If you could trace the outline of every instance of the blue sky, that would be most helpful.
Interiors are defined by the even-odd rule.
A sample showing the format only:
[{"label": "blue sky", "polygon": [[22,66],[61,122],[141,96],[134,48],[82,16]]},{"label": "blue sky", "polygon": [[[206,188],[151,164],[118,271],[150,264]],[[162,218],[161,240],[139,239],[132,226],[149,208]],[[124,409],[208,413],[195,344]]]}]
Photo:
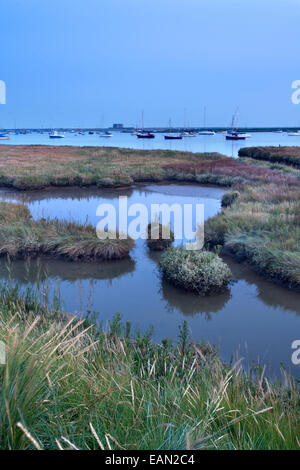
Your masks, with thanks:
[{"label": "blue sky", "polygon": [[13,127],[15,119],[18,127],[82,127],[110,125],[114,122],[122,122],[127,125],[139,124],[144,109],[145,126],[165,126],[171,116],[173,125],[184,125],[184,108],[188,125],[203,125],[203,108],[207,107],[207,125],[229,125],[233,112],[239,106],[239,125],[278,126],[289,125],[300,126],[300,107],[291,103],[291,82],[300,78],[299,44],[300,40],[300,0],[25,0],[0,0],[0,79],[7,83],[7,105],[0,105],[0,127]]}]

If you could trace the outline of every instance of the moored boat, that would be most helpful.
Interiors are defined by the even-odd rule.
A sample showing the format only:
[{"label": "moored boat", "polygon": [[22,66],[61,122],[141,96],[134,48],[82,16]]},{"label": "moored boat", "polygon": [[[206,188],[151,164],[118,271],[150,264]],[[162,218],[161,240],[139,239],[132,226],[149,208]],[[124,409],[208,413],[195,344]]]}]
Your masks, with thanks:
[{"label": "moored boat", "polygon": [[206,129],[206,105],[204,108],[204,121],[203,130],[199,132],[198,131],[198,135],[215,135],[215,132],[209,129]]},{"label": "moored boat", "polygon": [[182,140],[182,136],[180,135],[166,135],[164,136],[165,140]]},{"label": "moored boat", "polygon": [[185,131],[181,133],[180,136],[183,137],[196,137],[196,134],[191,131]]},{"label": "moored boat", "polygon": [[215,135],[215,132],[211,130],[204,130],[202,131],[201,131],[197,134],[200,135]]},{"label": "moored boat", "polygon": [[244,140],[247,138],[251,137],[251,135],[241,131],[235,130],[234,124],[235,116],[236,115],[233,115],[232,120],[232,127],[230,131],[229,129],[225,135],[226,140]]},{"label": "moored boat", "polygon": [[182,136],[179,134],[172,134],[172,130],[171,119],[169,121],[169,134],[164,135],[164,139],[167,140],[182,140]]},{"label": "moored boat", "polygon": [[297,131],[288,133],[288,136],[300,136],[300,130]]},{"label": "moored boat", "polygon": [[113,134],[108,131],[106,131],[104,132],[98,135],[100,136],[98,137],[105,138],[113,137]]},{"label": "moored boat", "polygon": [[136,134],[138,138],[148,139],[152,139],[156,137],[155,136],[153,133],[145,131],[141,132],[140,132]]},{"label": "moored boat", "polygon": [[230,132],[226,134],[226,140],[244,140],[246,139],[246,135],[243,133],[234,132]]},{"label": "moored boat", "polygon": [[65,137],[64,134],[57,133],[59,132],[57,131],[53,131],[50,135],[49,133],[49,138],[56,139],[64,138]]}]

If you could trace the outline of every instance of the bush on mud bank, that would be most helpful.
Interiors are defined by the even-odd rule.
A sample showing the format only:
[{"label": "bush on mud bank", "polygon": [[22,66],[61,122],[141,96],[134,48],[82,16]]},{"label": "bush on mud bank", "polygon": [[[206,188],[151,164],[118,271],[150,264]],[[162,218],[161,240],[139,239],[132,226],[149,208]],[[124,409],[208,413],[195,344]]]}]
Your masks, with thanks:
[{"label": "bush on mud bank", "polygon": [[176,286],[186,290],[194,292],[201,295],[208,295],[222,291],[228,284],[231,278],[231,272],[229,268],[216,253],[194,250],[189,251],[181,247],[170,248],[163,256],[160,262],[160,269],[162,274],[165,279]]}]

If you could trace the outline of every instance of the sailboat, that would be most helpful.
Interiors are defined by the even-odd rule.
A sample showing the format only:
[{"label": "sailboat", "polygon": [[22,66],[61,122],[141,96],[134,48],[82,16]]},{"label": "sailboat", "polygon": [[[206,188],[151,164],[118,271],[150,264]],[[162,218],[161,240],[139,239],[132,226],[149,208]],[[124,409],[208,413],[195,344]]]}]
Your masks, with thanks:
[{"label": "sailboat", "polygon": [[64,134],[57,133],[59,132],[55,130],[50,134],[49,133],[49,138],[56,139],[64,138],[65,137]]},{"label": "sailboat", "polygon": [[300,130],[296,130],[298,131],[288,133],[288,136],[300,136]]},{"label": "sailboat", "polygon": [[232,120],[232,127],[231,131],[227,131],[226,136],[225,134],[226,140],[245,140],[247,136],[245,133],[239,132],[234,130],[234,123],[235,115],[233,115]]},{"label": "sailboat", "polygon": [[137,138],[138,138],[142,139],[140,138],[146,139],[144,138],[151,139],[155,138],[155,135],[152,133],[148,131],[143,130],[141,131],[140,132],[136,134]]},{"label": "sailboat", "polygon": [[188,137],[196,137],[196,134],[194,132],[187,130],[186,131],[187,123],[188,125],[186,117],[187,111],[185,107],[184,109],[184,128],[185,130],[182,132],[181,132],[180,136],[185,138]]},{"label": "sailboat", "polygon": [[113,134],[111,132],[107,131],[103,132],[102,131],[99,135],[99,137],[104,138],[108,138],[113,137]]},{"label": "sailboat", "polygon": [[206,107],[204,107],[204,129],[197,134],[202,135],[215,135],[215,132],[211,130],[206,130]]},{"label": "sailboat", "polygon": [[167,140],[182,140],[182,135],[176,134],[172,134],[171,127],[172,129],[171,122],[171,118],[169,121],[169,133],[168,135],[164,135],[164,139]]},{"label": "sailboat", "polygon": [[202,131],[201,131],[197,134],[202,135],[215,135],[215,132],[211,130],[204,130]]},{"label": "sailboat", "polygon": [[155,138],[155,135],[153,133],[144,130],[144,112],[142,112],[142,130],[136,133],[137,138],[142,139],[151,139]]}]

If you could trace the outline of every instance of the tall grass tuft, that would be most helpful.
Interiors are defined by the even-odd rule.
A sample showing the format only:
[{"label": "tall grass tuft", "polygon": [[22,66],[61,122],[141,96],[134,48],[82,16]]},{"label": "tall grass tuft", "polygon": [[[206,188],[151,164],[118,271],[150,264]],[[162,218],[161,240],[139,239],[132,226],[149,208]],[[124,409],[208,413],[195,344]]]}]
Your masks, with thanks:
[{"label": "tall grass tuft", "polygon": [[162,251],[170,247],[174,240],[174,234],[170,227],[171,226],[164,226],[155,220],[148,224],[147,231],[147,245],[150,250],[155,251]]}]

